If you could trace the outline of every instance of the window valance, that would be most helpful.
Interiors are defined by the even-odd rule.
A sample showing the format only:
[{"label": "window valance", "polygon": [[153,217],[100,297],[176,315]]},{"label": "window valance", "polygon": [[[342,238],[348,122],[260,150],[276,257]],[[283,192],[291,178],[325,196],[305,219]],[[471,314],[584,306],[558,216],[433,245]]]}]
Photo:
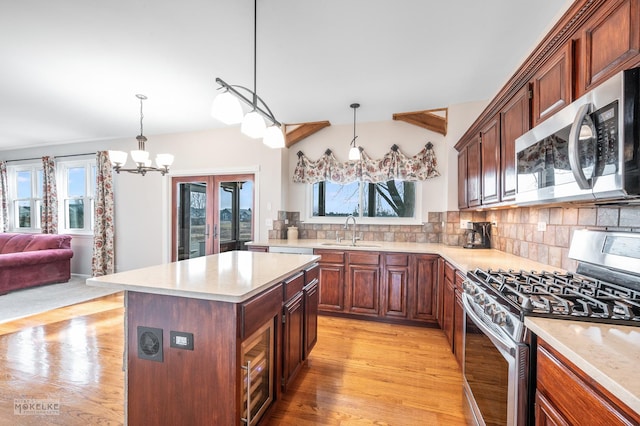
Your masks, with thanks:
[{"label": "window valance", "polygon": [[293,183],[315,183],[323,181],[330,181],[336,183],[345,184],[357,181],[376,183],[385,182],[391,180],[414,181],[421,181],[439,176],[440,174],[437,169],[437,161],[432,143],[428,142],[422,150],[412,157],[408,157],[401,152],[398,146],[394,144],[389,151],[380,159],[371,159],[360,146],[361,156],[360,160],[340,162],[336,159],[332,151],[328,148],[322,157],[316,161],[309,160],[300,150],[297,154],[298,160],[293,177]]}]

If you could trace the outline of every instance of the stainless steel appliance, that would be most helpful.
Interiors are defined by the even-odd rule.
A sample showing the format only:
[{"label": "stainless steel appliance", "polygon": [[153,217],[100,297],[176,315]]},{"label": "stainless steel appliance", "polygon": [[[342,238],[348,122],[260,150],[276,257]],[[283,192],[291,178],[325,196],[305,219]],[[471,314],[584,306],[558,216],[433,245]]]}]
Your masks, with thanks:
[{"label": "stainless steel appliance", "polygon": [[533,425],[533,400],[535,380],[535,338],[524,326],[525,316],[541,316],[553,318],[640,326],[640,234],[634,233],[579,230],[574,232],[569,256],[579,261],[576,273],[511,271],[478,269],[468,273],[464,286],[463,302],[466,316],[464,340],[464,391],[479,425]]},{"label": "stainless steel appliance", "polygon": [[517,186],[516,201],[518,205],[552,202],[609,202],[622,199],[637,199],[640,195],[640,150],[639,146],[640,106],[640,69],[636,68],[621,72],[578,99],[516,140],[516,154]]},{"label": "stainless steel appliance", "polygon": [[491,248],[491,222],[470,222],[469,224],[470,228],[466,232],[464,248]]}]

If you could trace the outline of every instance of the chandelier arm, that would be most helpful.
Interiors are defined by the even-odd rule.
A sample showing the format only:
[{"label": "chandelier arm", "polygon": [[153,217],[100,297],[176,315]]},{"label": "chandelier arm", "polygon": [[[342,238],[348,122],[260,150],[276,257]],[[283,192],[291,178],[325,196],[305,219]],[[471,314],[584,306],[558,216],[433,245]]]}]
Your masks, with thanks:
[{"label": "chandelier arm", "polygon": [[[217,83],[233,94],[239,99],[249,106],[253,108],[276,126],[281,127],[282,125],[275,117],[268,106],[256,93],[245,87],[240,85],[230,85],[221,79],[216,77],[216,83]],[[259,100],[266,110],[262,109],[257,103],[251,100],[238,91],[237,89],[241,89],[244,90],[250,94],[252,98]]]}]

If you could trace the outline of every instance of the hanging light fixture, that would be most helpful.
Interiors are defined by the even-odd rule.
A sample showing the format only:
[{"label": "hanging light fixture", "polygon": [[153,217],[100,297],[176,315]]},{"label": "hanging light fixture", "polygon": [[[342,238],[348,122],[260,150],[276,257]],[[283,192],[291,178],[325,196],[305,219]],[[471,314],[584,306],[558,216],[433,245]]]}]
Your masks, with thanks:
[{"label": "hanging light fixture", "polygon": [[109,157],[114,169],[118,173],[125,171],[131,173],[143,175],[150,171],[155,171],[159,172],[164,176],[169,170],[169,168],[173,162],[174,158],[173,154],[158,154],[156,157],[156,163],[157,167],[152,167],[152,161],[149,157],[149,152],[145,150],[145,144],[147,139],[143,134],[143,101],[147,99],[146,95],[139,94],[134,95],[140,100],[140,134],[136,138],[138,142],[138,150],[131,150],[131,158],[136,164],[136,168],[123,168],[127,160],[127,153],[122,151],[109,151]]},{"label": "hanging light fixture", "polygon": [[[253,91],[243,86],[237,85],[231,85],[219,78],[215,80],[220,86],[217,90],[224,90],[214,99],[211,110],[211,115],[218,120],[226,124],[236,124],[241,123],[241,132],[252,138],[263,138],[263,143],[272,148],[285,148],[285,142],[281,124],[275,117],[267,105],[257,94],[256,84],[257,54],[257,0],[254,0],[254,47]],[[243,116],[241,101],[251,109],[248,113]]]},{"label": "hanging light fixture", "polygon": [[357,137],[356,134],[356,110],[360,107],[360,103],[354,103],[349,106],[353,108],[354,114],[354,135],[350,145],[351,145],[348,156],[348,160],[360,160],[360,149],[357,147],[355,142]]}]

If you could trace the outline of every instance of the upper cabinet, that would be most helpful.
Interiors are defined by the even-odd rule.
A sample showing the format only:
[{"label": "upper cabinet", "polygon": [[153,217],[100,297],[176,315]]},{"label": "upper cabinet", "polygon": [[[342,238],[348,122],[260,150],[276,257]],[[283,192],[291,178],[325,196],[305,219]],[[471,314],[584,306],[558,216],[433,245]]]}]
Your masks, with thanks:
[{"label": "upper cabinet", "polygon": [[460,209],[478,209],[510,206],[516,196],[516,159],[515,140],[523,134],[616,73],[640,65],[640,0],[576,0],[462,137],[455,147],[459,153],[458,160],[458,205]]},{"label": "upper cabinet", "polygon": [[534,126],[543,121],[567,105],[572,101],[571,92],[572,73],[571,48],[571,44],[567,44],[567,46],[559,51],[545,62],[541,69],[535,74],[532,80],[532,93]]},{"label": "upper cabinet", "polygon": [[523,134],[530,129],[531,116],[530,115],[530,105],[531,91],[528,84],[515,94],[511,100],[502,110],[500,114],[500,126],[501,130],[500,139],[500,157],[501,201],[507,201],[515,199],[517,175],[515,161],[516,152],[515,147],[515,139]]}]

